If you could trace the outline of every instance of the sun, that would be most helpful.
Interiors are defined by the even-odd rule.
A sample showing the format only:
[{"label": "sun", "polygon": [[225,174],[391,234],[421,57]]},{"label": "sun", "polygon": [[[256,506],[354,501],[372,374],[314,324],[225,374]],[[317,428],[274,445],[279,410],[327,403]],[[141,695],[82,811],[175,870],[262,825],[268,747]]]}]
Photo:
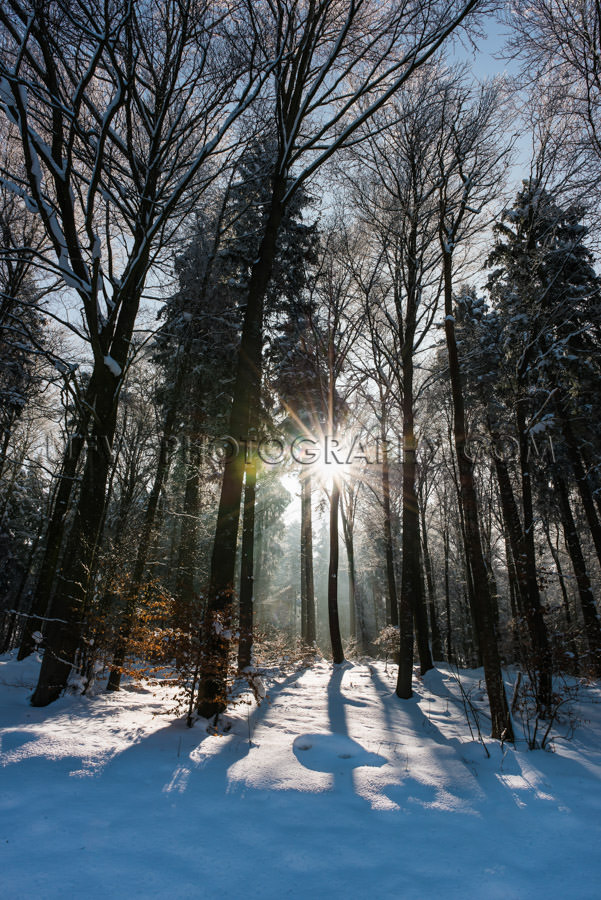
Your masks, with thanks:
[{"label": "sun", "polygon": [[335,480],[340,484],[350,479],[353,471],[353,465],[333,459],[327,459],[322,458],[314,463],[315,469],[315,473],[319,481],[330,488]]}]

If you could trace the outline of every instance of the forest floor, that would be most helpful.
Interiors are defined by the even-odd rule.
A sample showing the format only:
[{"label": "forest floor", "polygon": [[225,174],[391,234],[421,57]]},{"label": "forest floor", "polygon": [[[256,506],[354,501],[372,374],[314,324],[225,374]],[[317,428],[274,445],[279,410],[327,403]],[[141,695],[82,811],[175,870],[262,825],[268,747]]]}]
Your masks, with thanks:
[{"label": "forest floor", "polygon": [[[416,681],[415,698],[401,703],[394,695],[394,669],[375,662],[333,667],[326,663],[267,681],[268,697],[260,706],[240,704],[221,720],[221,734],[211,734],[204,719],[188,729],[164,689],[132,684],[120,693],[65,697],[46,709],[32,709],[27,702],[36,676],[36,661],[0,657],[0,880],[5,898],[282,898],[505,898],[599,898],[601,894],[601,688],[584,685],[570,715],[579,717],[574,734],[567,716],[560,725],[550,751],[528,751],[523,742],[510,747],[485,739],[486,747],[470,735],[459,685],[446,666]],[[479,671],[461,672],[461,681],[478,708],[483,699]],[[483,735],[489,724],[480,712]]]}]

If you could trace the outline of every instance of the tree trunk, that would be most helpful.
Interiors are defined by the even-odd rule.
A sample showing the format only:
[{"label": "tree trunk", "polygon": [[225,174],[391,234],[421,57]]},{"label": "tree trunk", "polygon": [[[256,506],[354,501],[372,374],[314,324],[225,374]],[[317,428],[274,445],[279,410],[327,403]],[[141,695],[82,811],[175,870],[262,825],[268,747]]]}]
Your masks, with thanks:
[{"label": "tree trunk", "polygon": [[467,600],[466,633],[466,647],[469,647],[470,664],[476,667],[481,667],[483,663],[480,645],[480,638],[476,623],[476,615],[475,608],[477,603],[475,586],[471,568],[464,508],[462,497],[460,478],[457,477],[454,459],[453,466],[454,478],[457,498],[459,518],[459,529],[465,569],[465,595]]},{"label": "tree trunk", "polygon": [[432,640],[432,654],[434,660],[443,660],[443,655],[442,640],[438,620],[433,574],[426,529],[425,511],[422,504],[421,509],[421,531],[423,558],[428,594],[428,604],[431,636]]},{"label": "tree trunk", "polygon": [[397,627],[399,623],[399,616],[395,569],[390,496],[390,478],[388,453],[385,436],[382,432],[382,497],[384,521],[384,538],[387,580],[387,623]]},{"label": "tree trunk", "polygon": [[[236,556],[244,471],[244,453],[237,452],[224,466],[211,564],[209,590],[203,632],[203,647],[198,702],[198,714],[207,718],[218,714],[227,706],[227,682],[229,643],[228,637],[235,591],[234,585]],[[264,234],[250,277],[245,315],[238,357],[238,363],[230,421],[230,433],[237,442],[248,442],[249,428],[257,425],[250,417],[259,411],[262,369],[263,317],[264,298],[272,272],[276,253],[277,237],[284,209],[285,177],[281,174],[274,178],[272,199]]]},{"label": "tree trunk", "polygon": [[[29,617],[26,620],[17,660],[22,660],[32,652],[35,646],[32,635],[44,629],[44,618],[50,604],[54,582],[56,577],[66,524],[75,485],[77,469],[84,445],[90,414],[87,412],[82,415],[77,432],[69,440],[62,463],[56,494],[48,527],[44,551],[31,602]],[[86,394],[86,403],[90,404],[89,390]]]},{"label": "tree trunk", "polygon": [[[568,644],[573,662],[573,671],[575,675],[579,674],[579,653],[575,637],[572,628],[573,623],[568,594],[565,584],[564,576],[559,555],[558,547],[553,542],[551,538],[549,526],[545,521],[544,528],[546,537],[555,565],[561,593],[566,625],[566,630],[568,634]],[[557,543],[559,543],[559,529],[557,529]]]},{"label": "tree trunk", "polygon": [[315,603],[314,586],[313,555],[312,524],[312,488],[310,471],[302,472],[301,483],[301,559],[302,607],[302,638],[310,646],[315,645],[316,637]]},{"label": "tree trunk", "polygon": [[[416,485],[416,443],[414,431],[413,392],[413,367],[411,358],[407,358],[403,365],[403,469],[402,554],[401,593],[400,599],[401,621],[408,625],[410,618],[406,610],[403,614],[403,604],[407,605],[412,614],[416,633],[421,675],[434,667],[429,642],[427,613],[422,588],[420,557],[420,537],[419,518]],[[401,653],[406,653],[410,642],[413,644],[413,626],[409,632],[401,635]],[[399,689],[406,695],[412,688],[406,683]],[[403,667],[403,675],[406,680],[408,675],[407,667]]]},{"label": "tree trunk", "polygon": [[[538,683],[535,687],[538,707],[543,714],[551,702],[552,686],[552,662],[546,626],[538,587],[534,533],[534,521],[528,435],[526,424],[526,400],[519,398],[516,407],[516,421],[518,433],[523,513],[524,520],[523,539],[513,550],[515,563],[520,565],[519,574],[525,578],[526,592],[526,615],[534,653],[534,665],[538,673]],[[511,512],[516,530],[515,518],[517,510]]]},{"label": "tree trunk", "polygon": [[591,666],[597,676],[601,675],[601,626],[584,558],[576,525],[571,508],[567,486],[561,474],[556,470],[553,476],[557,494],[565,540],[576,580],[590,656]]},{"label": "tree trunk", "polygon": [[156,471],[146,510],[130,584],[130,590],[127,595],[111,670],[107,685],[107,691],[119,691],[123,664],[126,657],[128,644],[135,619],[136,601],[145,571],[160,496],[169,468],[169,449],[176,418],[177,404],[174,397],[167,413],[160,445]]},{"label": "tree trunk", "polygon": [[12,435],[12,430],[15,418],[15,416],[11,414],[11,421],[6,426],[4,432],[4,437],[2,443],[2,447],[0,451],[0,478],[1,480],[4,470],[4,465],[5,467],[10,442]]},{"label": "tree trunk", "polygon": [[452,624],[450,594],[449,571],[449,535],[446,527],[443,531],[444,565],[445,601],[446,619],[446,643],[447,661],[451,663],[455,662],[452,638]]},{"label": "tree trunk", "polygon": [[195,580],[198,564],[199,523],[201,494],[200,489],[200,476],[201,456],[197,441],[186,439],[185,484],[183,512],[177,566],[176,593],[176,614],[190,615],[196,599]]},{"label": "tree trunk", "polygon": [[239,626],[238,668],[240,672],[251,665],[252,656],[253,634],[254,586],[254,542],[255,520],[256,484],[256,457],[251,453],[246,467],[244,499],[242,545],[241,554],[241,569]]},{"label": "tree trunk", "polygon": [[328,572],[328,616],[333,662],[337,664],[344,662],[344,656],[340,631],[338,605],[338,579],[339,557],[339,536],[338,527],[340,496],[340,487],[338,477],[333,475],[330,503],[329,565]]},{"label": "tree trunk", "polygon": [[341,512],[343,524],[343,530],[345,545],[347,555],[349,594],[349,630],[351,640],[357,640],[356,590],[356,576],[354,556],[354,552],[353,529],[349,517],[345,514],[343,506],[341,504]]},{"label": "tree trunk", "polygon": [[569,459],[575,478],[576,483],[599,563],[601,567],[601,523],[597,514],[590,484],[587,477],[583,462],[581,451],[568,418],[560,404],[556,402],[556,409],[560,418],[563,435],[569,450]]},{"label": "tree trunk", "polygon": [[453,424],[455,448],[460,478],[461,496],[466,532],[466,547],[474,585],[474,612],[483,662],[492,723],[492,737],[513,742],[513,730],[503,682],[497,641],[493,623],[492,608],[487,572],[482,550],[476,493],[473,475],[473,465],[466,452],[466,429],[462,383],[455,333],[455,322],[453,314],[452,275],[452,254],[446,249],[445,239],[440,239],[443,247],[443,264],[445,307],[445,332],[448,355],[454,418]]},{"label": "tree trunk", "polygon": [[356,641],[357,639],[357,622],[356,601],[357,597],[353,539],[352,534],[346,543],[348,567],[349,591],[349,623],[350,639]]},{"label": "tree trunk", "polygon": [[82,480],[80,495],[51,606],[46,634],[45,650],[37,686],[31,701],[33,706],[44,706],[56,700],[65,688],[75,660],[85,619],[88,589],[94,577],[97,551],[101,536],[106,498],[106,489],[111,459],[111,451],[116,425],[116,395],[119,379],[103,365],[103,371],[97,373],[95,419],[91,434]]}]

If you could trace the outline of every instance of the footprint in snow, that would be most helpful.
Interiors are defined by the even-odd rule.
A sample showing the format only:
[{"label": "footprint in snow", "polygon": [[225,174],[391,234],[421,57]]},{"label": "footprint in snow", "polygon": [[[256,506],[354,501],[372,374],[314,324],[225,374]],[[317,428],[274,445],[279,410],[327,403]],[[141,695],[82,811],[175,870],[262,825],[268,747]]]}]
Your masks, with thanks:
[{"label": "footprint in snow", "polygon": [[308,769],[323,772],[338,772],[342,770],[364,766],[371,766],[378,767],[386,764],[387,760],[378,754],[367,751],[357,742],[347,736],[329,733],[327,734],[307,734],[299,736],[293,741],[293,750],[299,762]]}]

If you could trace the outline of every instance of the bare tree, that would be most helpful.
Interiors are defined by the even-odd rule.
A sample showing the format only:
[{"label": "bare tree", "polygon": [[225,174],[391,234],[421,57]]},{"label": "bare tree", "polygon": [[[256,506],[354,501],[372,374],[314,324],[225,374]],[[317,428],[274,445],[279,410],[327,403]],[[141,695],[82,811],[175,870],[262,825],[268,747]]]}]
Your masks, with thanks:
[{"label": "bare tree", "polygon": [[522,60],[524,74],[533,89],[533,100],[537,104],[536,94],[546,98],[545,115],[552,114],[555,134],[548,135],[554,142],[565,165],[576,175],[581,187],[587,186],[590,198],[594,203],[600,176],[601,154],[601,59],[599,51],[601,40],[601,5],[593,0],[515,0],[507,14],[507,21],[512,29],[509,42],[509,51]]},{"label": "bare tree", "polygon": [[32,702],[42,706],[56,698],[64,688],[76,653],[88,589],[101,532],[117,407],[140,301],[150,269],[163,261],[179,224],[194,206],[216,170],[207,164],[219,152],[227,154],[226,136],[257,95],[268,69],[258,69],[244,18],[245,4],[239,4],[235,17],[211,3],[173,0],[160,4],[148,2],[23,2],[12,0],[0,9],[0,23],[4,52],[0,67],[1,111],[18,132],[24,168],[3,167],[1,181],[24,200],[40,221],[51,249],[36,256],[39,268],[59,278],[80,302],[82,325],[71,319],[67,326],[89,345],[94,363],[83,402],[81,432],[87,433],[87,454],[69,544],[54,596],[40,681]]},{"label": "bare tree", "polygon": [[390,286],[383,298],[383,334],[392,332],[393,340],[380,342],[396,381],[402,412],[403,448],[402,565],[400,609],[401,629],[401,661],[397,694],[402,697],[411,697],[413,626],[414,619],[422,674],[433,667],[421,568],[420,531],[417,490],[416,369],[435,317],[441,292],[440,253],[436,240],[437,206],[437,186],[430,173],[435,164],[437,147],[441,131],[441,106],[444,92],[440,92],[436,67],[424,67],[410,85],[400,92],[374,120],[380,128],[355,151],[361,163],[370,174],[361,181],[357,179],[354,192],[372,241],[377,249],[378,267],[384,270]]},{"label": "bare tree", "polygon": [[[408,2],[357,0],[349,3],[330,0],[308,0],[291,6],[283,0],[270,3],[251,3],[256,32],[268,57],[280,57],[263,111],[275,123],[276,143],[272,165],[272,194],[260,248],[251,273],[229,432],[243,441],[258,415],[262,365],[263,301],[272,270],[280,224],[287,204],[298,190],[339,148],[353,141],[360,127],[440,48],[451,33],[477,12],[488,8],[488,4],[476,0],[433,2]],[[204,716],[215,715],[225,707],[229,628],[223,626],[232,614],[236,550],[244,472],[243,455],[224,471],[216,532],[204,634],[205,652],[198,710]]]},{"label": "bare tree", "polygon": [[[465,402],[455,328],[454,303],[455,276],[454,261],[458,250],[494,194],[494,186],[500,183],[500,164],[507,158],[508,147],[499,142],[501,109],[499,87],[493,84],[472,91],[456,74],[448,83],[444,99],[442,139],[438,146],[439,215],[438,226],[444,286],[444,322],[453,410],[453,433],[460,487],[460,504],[464,522],[467,565],[473,583],[472,608],[479,639],[492,718],[492,736],[500,739],[513,740],[513,731],[503,683],[488,574],[484,558],[473,462],[467,451],[467,432]],[[542,621],[542,610],[537,621]]]}]

